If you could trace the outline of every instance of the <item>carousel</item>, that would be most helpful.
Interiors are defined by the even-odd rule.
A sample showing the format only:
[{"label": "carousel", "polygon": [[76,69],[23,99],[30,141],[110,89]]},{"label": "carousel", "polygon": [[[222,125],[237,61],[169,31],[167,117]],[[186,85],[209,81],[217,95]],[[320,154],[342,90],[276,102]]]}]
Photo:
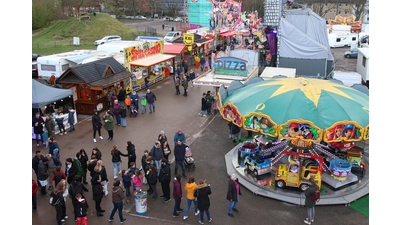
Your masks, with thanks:
[{"label": "carousel", "polygon": [[301,205],[305,204],[303,192],[309,187],[309,180],[312,176],[316,180],[321,191],[321,200],[317,204],[347,204],[369,193],[368,186],[369,180],[368,176],[369,104],[368,95],[355,89],[333,81],[299,77],[301,78],[275,78],[268,80],[259,79],[232,91],[220,87],[220,113],[223,118],[246,130],[257,134],[251,139],[240,143],[225,156],[228,173],[235,172],[243,176],[242,183],[257,194]]}]

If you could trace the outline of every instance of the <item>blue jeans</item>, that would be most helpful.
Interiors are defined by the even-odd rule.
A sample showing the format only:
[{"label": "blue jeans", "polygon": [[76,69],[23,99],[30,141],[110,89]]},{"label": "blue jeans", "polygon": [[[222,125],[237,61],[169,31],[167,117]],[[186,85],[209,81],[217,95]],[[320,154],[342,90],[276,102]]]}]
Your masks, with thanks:
[{"label": "blue jeans", "polygon": [[126,127],[126,116],[125,118],[121,118],[121,123],[122,127]]},{"label": "blue jeans", "polygon": [[161,167],[161,160],[155,160],[154,159],[157,170],[157,176],[159,176]]},{"label": "blue jeans", "polygon": [[114,218],[114,216],[117,210],[118,210],[119,217],[121,222],[125,220],[125,218],[123,218],[122,209],[123,211],[123,202],[118,202],[120,203],[113,202],[114,207],[109,218],[109,220],[113,220]]},{"label": "blue jeans", "polygon": [[114,173],[114,177],[116,177],[118,172],[120,171],[120,166],[121,162],[112,162],[113,164],[114,170],[113,171]]},{"label": "blue jeans", "polygon": [[185,177],[186,177],[185,172],[185,168],[184,161],[176,161],[175,166],[175,174],[177,174],[178,168],[178,166],[181,166],[182,168],[182,176]]},{"label": "blue jeans", "polygon": [[119,115],[115,115],[117,122],[118,126],[119,125],[121,124],[121,116]]},{"label": "blue jeans", "polygon": [[188,213],[191,206],[192,202],[194,202],[194,210],[196,214],[198,210],[198,202],[194,200],[187,199],[187,206],[184,213],[184,216],[188,216]]},{"label": "blue jeans", "polygon": [[230,201],[228,207],[228,214],[232,214],[232,209],[236,209],[237,203],[237,201]]},{"label": "blue jeans", "polygon": [[141,109],[142,107],[142,114],[146,112],[146,105],[142,105]]},{"label": "blue jeans", "polygon": [[314,220],[315,212],[315,207],[308,208],[307,206],[308,221],[309,222],[311,222],[311,220]]},{"label": "blue jeans", "polygon": [[180,209],[181,199],[174,199],[175,201],[173,215],[178,215],[177,211]]},{"label": "blue jeans", "polygon": [[207,111],[205,110],[200,110],[199,114],[202,115],[206,115],[207,113]]},{"label": "blue jeans", "polygon": [[75,130],[74,125],[73,123],[69,123],[70,127],[70,131],[74,131]]},{"label": "blue jeans", "polygon": [[204,211],[206,214],[209,222],[211,218],[209,210],[208,209],[206,210],[200,210],[200,220],[203,224],[204,220],[203,219],[204,217]]},{"label": "blue jeans", "polygon": [[39,140],[41,140],[42,144],[44,144],[43,137],[43,136],[39,134],[35,134],[36,144],[39,144]]},{"label": "blue jeans", "polygon": [[152,103],[148,103],[149,107],[149,111],[151,112],[155,111],[155,103],[154,102]]}]

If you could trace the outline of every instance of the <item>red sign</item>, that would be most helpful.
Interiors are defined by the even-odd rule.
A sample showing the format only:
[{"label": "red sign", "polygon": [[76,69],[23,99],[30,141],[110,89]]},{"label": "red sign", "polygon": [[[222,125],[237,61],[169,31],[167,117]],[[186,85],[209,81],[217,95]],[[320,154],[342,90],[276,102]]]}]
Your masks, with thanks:
[{"label": "red sign", "polygon": [[143,49],[138,49],[132,48],[130,54],[130,61],[133,61],[139,59],[144,58],[151,55],[157,54],[161,52],[161,44],[159,43],[158,42],[155,46]]}]

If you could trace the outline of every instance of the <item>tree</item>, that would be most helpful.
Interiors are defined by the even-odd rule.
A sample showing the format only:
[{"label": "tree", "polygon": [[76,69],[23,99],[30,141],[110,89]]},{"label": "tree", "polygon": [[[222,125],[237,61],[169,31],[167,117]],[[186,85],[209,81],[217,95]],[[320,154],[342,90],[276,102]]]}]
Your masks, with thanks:
[{"label": "tree", "polygon": [[181,4],[173,0],[166,0],[166,6],[172,13],[174,17],[178,12],[180,5]]},{"label": "tree", "polygon": [[45,27],[48,23],[49,22],[55,20],[57,17],[58,12],[58,8],[56,4],[55,5],[53,0],[33,0],[32,5],[32,30],[37,29]]},{"label": "tree", "polygon": [[353,9],[356,22],[357,21],[362,19],[368,12],[369,6],[369,1],[367,0],[363,0],[365,1],[358,4],[353,4]]}]

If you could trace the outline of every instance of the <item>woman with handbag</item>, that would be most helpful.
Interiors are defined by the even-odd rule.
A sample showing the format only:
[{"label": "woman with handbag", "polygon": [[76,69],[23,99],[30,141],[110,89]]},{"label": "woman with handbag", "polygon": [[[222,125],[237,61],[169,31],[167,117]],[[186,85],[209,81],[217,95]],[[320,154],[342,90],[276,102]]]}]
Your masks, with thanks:
[{"label": "woman with handbag", "polygon": [[194,194],[194,195],[197,199],[198,203],[198,208],[200,212],[200,218],[199,222],[200,224],[204,224],[204,219],[203,221],[204,216],[204,212],[206,213],[207,217],[209,223],[211,223],[212,219],[210,215],[209,209],[210,205],[210,201],[209,196],[211,193],[211,191],[210,184],[206,184],[205,180],[200,180],[198,183],[197,187],[197,191]]}]

